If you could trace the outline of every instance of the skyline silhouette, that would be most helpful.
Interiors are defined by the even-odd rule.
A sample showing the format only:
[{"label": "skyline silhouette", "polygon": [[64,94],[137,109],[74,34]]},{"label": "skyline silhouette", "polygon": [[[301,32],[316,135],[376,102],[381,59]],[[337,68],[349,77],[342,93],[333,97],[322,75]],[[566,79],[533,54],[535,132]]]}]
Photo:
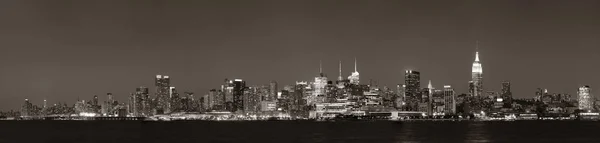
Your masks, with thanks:
[{"label": "skyline silhouette", "polygon": [[342,60],[342,77],[348,77],[354,68],[351,64],[356,56],[362,84],[367,84],[370,79],[378,81],[379,85],[391,87],[404,82],[404,70],[416,70],[421,72],[422,87],[431,79],[434,87],[441,88],[444,84],[452,85],[458,93],[467,93],[468,83],[471,78],[471,68],[478,40],[480,58],[483,68],[484,90],[499,91],[503,80],[511,81],[513,96],[517,98],[532,98],[536,88],[546,88],[552,93],[568,93],[574,96],[579,86],[588,85],[593,89],[600,84],[600,68],[597,63],[600,59],[600,9],[598,1],[563,2],[559,1],[466,1],[462,3],[440,1],[435,4],[424,1],[415,2],[393,1],[382,2],[344,1],[331,2],[319,1],[286,2],[270,1],[136,1],[136,6],[124,1],[102,1],[93,3],[60,0],[31,2],[17,1],[0,1],[0,16],[5,22],[0,23],[0,88],[0,111],[17,109],[25,98],[39,105],[46,98],[49,103],[64,102],[73,103],[79,98],[90,99],[97,94],[103,101],[105,93],[113,93],[116,100],[124,101],[139,85],[154,89],[153,77],[158,74],[172,76],[171,84],[181,91],[189,91],[201,96],[213,88],[217,88],[225,78],[242,78],[250,85],[265,85],[274,80],[283,86],[292,84],[296,81],[310,81],[319,74],[319,61],[323,61],[323,70],[331,81],[338,76],[339,61]]}]

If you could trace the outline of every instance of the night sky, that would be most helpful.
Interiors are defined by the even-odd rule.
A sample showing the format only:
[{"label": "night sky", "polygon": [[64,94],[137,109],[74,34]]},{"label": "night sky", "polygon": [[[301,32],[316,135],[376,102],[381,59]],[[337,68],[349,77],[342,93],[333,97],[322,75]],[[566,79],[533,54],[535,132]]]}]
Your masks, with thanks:
[{"label": "night sky", "polygon": [[154,92],[153,80],[156,74],[170,75],[173,86],[181,92],[190,91],[203,96],[209,89],[219,87],[225,78],[242,78],[250,85],[268,84],[272,80],[279,81],[280,87],[300,81],[314,80],[319,71],[319,60],[323,61],[323,69],[330,79],[337,80],[338,60],[344,61],[343,76],[347,77],[353,69],[353,58],[357,58],[362,84],[372,79],[391,87],[403,82],[404,69],[420,70],[422,86],[426,86],[428,80],[432,80],[435,87],[440,88],[445,84],[450,84],[460,93],[466,93],[477,40],[483,67],[484,89],[500,91],[500,81],[511,80],[514,97],[533,97],[537,87],[547,88],[551,92],[575,94],[578,86],[587,85],[600,90],[600,1],[515,0],[411,1],[344,0],[334,1],[274,1],[182,0],[178,1],[156,0],[1,0],[0,5],[0,110],[19,109],[25,97],[40,106],[45,97],[50,105],[60,101],[72,104],[79,98],[89,100],[97,94],[103,102],[108,92],[115,94],[115,98],[123,102],[138,86],[147,86]]}]

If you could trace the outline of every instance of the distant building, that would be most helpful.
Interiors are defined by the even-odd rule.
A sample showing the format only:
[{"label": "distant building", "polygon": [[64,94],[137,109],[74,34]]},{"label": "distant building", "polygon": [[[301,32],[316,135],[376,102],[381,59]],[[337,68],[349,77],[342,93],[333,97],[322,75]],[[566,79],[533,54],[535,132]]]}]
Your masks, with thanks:
[{"label": "distant building", "polygon": [[404,100],[408,105],[408,110],[411,111],[416,111],[417,109],[417,104],[420,99],[419,95],[420,91],[420,72],[411,70],[406,70],[405,73],[405,100]]},{"label": "distant building", "polygon": [[21,109],[21,116],[25,117],[30,116],[31,116],[31,112],[33,108],[33,106],[31,102],[27,99],[25,99],[25,101],[22,106]]},{"label": "distant building", "polygon": [[405,98],[406,93],[405,91],[406,85],[402,84],[398,84],[396,87],[396,93],[395,104],[395,108],[403,110],[405,110],[407,109],[404,109],[405,101],[406,96]]},{"label": "distant building", "polygon": [[241,79],[235,79],[233,82],[234,87],[233,88],[233,104],[233,110],[231,110],[232,112],[239,111],[243,111],[244,109],[243,100],[244,92],[246,88],[246,82]]},{"label": "distant building", "polygon": [[269,87],[270,87],[268,99],[265,100],[271,101],[275,100],[277,95],[278,89],[278,85],[276,81],[271,81]]},{"label": "distant building", "polygon": [[357,70],[357,62],[355,57],[355,67],[354,65],[355,71],[351,73],[351,74],[348,78],[350,82],[350,84],[358,85],[359,83],[360,75],[359,77],[359,72]]},{"label": "distant building", "polygon": [[444,99],[445,103],[444,103],[446,111],[445,109],[445,112],[447,114],[456,114],[456,101],[455,92],[453,88],[449,85],[445,85],[444,88]]},{"label": "distant building", "polygon": [[255,112],[260,111],[260,95],[258,95],[258,89],[255,87],[250,87],[245,89],[243,101],[244,111],[247,112]]},{"label": "distant building", "polygon": [[133,115],[138,117],[141,116],[149,116],[151,113],[150,100],[149,93],[149,89],[146,87],[142,86],[137,88],[136,87],[136,92],[134,94],[133,98],[132,111]]},{"label": "distant building", "polygon": [[512,99],[511,84],[509,81],[505,81],[500,85],[502,85],[501,94],[502,98],[508,103],[512,103]]},{"label": "distant building", "polygon": [[165,113],[169,113],[172,111],[169,107],[170,101],[171,101],[169,93],[170,93],[170,80],[169,76],[157,75],[155,79],[156,94],[156,98],[157,102],[156,111],[158,114]]},{"label": "distant building", "polygon": [[325,96],[326,93],[325,88],[327,85],[328,80],[325,74],[323,74],[321,65],[320,67],[320,71],[319,76],[315,77],[315,79],[313,85],[313,96],[317,97],[324,96]]},{"label": "distant building", "polygon": [[483,88],[483,75],[482,77],[483,72],[482,65],[479,60],[479,56],[478,51],[476,51],[475,60],[473,63],[472,68],[472,73],[473,91],[470,93],[474,93],[472,95],[477,97],[478,96],[482,96]]},{"label": "distant building", "polygon": [[276,111],[277,109],[277,102],[273,101],[262,101],[261,104],[261,111]]},{"label": "distant building", "polygon": [[579,88],[578,93],[578,100],[579,104],[578,106],[580,110],[584,110],[588,111],[593,109],[593,103],[592,99],[591,90],[590,86],[588,86],[587,85]]}]

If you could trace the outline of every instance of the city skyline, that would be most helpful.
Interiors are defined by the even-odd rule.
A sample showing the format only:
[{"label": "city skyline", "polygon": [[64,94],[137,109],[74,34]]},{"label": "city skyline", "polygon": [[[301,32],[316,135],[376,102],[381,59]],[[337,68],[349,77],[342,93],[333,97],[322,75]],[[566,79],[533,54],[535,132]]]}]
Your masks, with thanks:
[{"label": "city skyline", "polygon": [[[265,85],[272,81],[277,81],[279,85],[290,85],[297,81],[311,81],[318,73],[318,62],[323,60],[323,70],[333,82],[338,76],[338,64],[341,59],[343,77],[347,77],[354,68],[350,63],[357,57],[361,84],[366,84],[370,78],[390,87],[404,83],[404,70],[421,71],[421,87],[425,87],[425,81],[431,80],[437,89],[450,84],[457,93],[466,93],[477,40],[484,71],[485,89],[499,92],[503,80],[511,81],[511,90],[515,98],[529,98],[535,96],[535,88],[546,88],[550,92],[576,94],[578,88],[585,85],[596,87],[600,81],[600,70],[596,63],[599,59],[600,13],[596,6],[598,2],[581,1],[576,3],[548,2],[543,3],[512,1],[469,1],[462,4],[443,2],[439,5],[431,5],[426,2],[376,2],[364,6],[357,2],[348,2],[340,5],[324,2],[273,3],[268,6],[257,2],[243,2],[244,8],[224,2],[165,2],[161,4],[147,2],[131,7],[124,3],[99,2],[93,5],[75,2],[69,7],[63,5],[67,1],[57,1],[49,3],[26,3],[15,1],[1,4],[12,8],[0,9],[6,22],[0,24],[0,48],[0,90],[4,91],[0,98],[0,111],[16,109],[25,97],[40,106],[45,98],[49,103],[64,102],[73,103],[78,97],[89,100],[96,94],[104,102],[106,93],[113,93],[115,100],[124,101],[136,87],[144,86],[154,91],[153,81],[149,77],[159,74],[173,77],[172,84],[180,90],[203,94],[220,84],[224,78],[242,78],[250,85]],[[336,11],[328,11],[332,6],[339,7]],[[114,11],[105,13],[106,8]]]}]

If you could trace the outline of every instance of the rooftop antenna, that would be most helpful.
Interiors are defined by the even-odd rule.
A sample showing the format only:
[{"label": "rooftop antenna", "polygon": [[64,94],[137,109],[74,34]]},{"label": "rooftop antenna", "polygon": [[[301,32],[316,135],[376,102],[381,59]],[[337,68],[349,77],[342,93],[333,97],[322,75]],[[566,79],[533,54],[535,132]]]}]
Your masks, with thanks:
[{"label": "rooftop antenna", "polygon": [[355,72],[357,72],[357,60],[355,56]]}]

